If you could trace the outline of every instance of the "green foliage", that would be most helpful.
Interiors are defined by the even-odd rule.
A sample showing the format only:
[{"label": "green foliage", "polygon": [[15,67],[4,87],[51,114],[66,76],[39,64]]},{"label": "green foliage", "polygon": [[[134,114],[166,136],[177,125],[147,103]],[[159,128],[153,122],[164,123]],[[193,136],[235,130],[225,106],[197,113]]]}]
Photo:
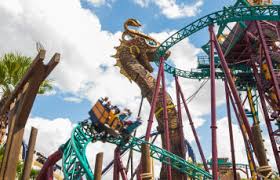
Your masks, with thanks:
[{"label": "green foliage", "polygon": [[[22,78],[32,63],[32,61],[31,57],[24,56],[18,53],[8,53],[6,54],[0,58],[0,90],[2,94],[2,98],[8,96],[13,90],[17,84]],[[46,80],[41,84],[40,88],[38,92],[39,94],[43,94],[47,92],[48,91],[52,90],[51,82],[50,80]]]}]

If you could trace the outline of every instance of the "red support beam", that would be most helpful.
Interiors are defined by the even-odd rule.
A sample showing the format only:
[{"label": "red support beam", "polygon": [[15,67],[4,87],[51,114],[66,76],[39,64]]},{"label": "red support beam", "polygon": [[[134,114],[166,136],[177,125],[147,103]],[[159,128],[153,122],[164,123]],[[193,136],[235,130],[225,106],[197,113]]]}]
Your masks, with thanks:
[{"label": "red support beam", "polygon": [[236,117],[237,120],[243,137],[245,146],[247,153],[248,160],[250,169],[252,176],[255,174],[256,168],[256,163],[255,165],[253,154],[250,147],[250,143],[244,128],[243,129],[244,124],[242,122],[240,118],[240,114],[239,114],[234,101],[232,95],[230,91],[227,83],[225,83],[225,85],[226,91],[229,96],[231,104],[235,113]]},{"label": "red support beam", "polygon": [[120,179],[119,172],[119,166],[117,156],[118,158],[118,154],[117,149],[119,148],[116,148],[114,152],[114,163],[113,176],[113,180],[119,180]]},{"label": "red support beam", "polygon": [[218,180],[218,161],[217,142],[217,134],[216,115],[216,98],[215,79],[215,70],[214,51],[214,38],[215,34],[213,32],[213,25],[211,25],[209,26],[210,38],[210,75],[211,83],[210,81],[211,87],[211,119],[212,139],[212,170],[213,178],[214,180]]},{"label": "red support beam", "polygon": [[186,152],[185,140],[183,135],[184,135],[183,129],[182,114],[181,109],[181,105],[180,90],[178,82],[178,78],[179,77],[175,76],[176,93],[177,107],[177,111],[179,123],[179,129],[181,136],[180,135],[181,145],[181,150],[182,150],[181,154],[185,154]]},{"label": "red support beam", "polygon": [[274,87],[276,96],[278,100],[278,106],[280,102],[280,92],[278,82],[276,77],[274,71],[271,58],[269,52],[268,47],[266,43],[265,39],[261,25],[259,21],[256,21],[256,26],[260,37],[260,41],[263,49],[266,60],[270,73]]},{"label": "red support beam", "polygon": [[158,96],[160,89],[160,83],[162,72],[164,69],[164,59],[162,56],[160,59],[160,63],[159,67],[158,74],[156,81],[156,86],[153,92],[153,97],[152,99],[150,112],[148,122],[145,138],[145,141],[149,142],[150,135],[153,122],[154,114],[158,97]]},{"label": "red support beam", "polygon": [[196,130],[194,126],[194,125],[191,114],[190,113],[189,109],[187,105],[185,97],[180,86],[178,78],[176,79],[175,77],[176,84],[177,86],[182,99],[185,110],[189,120],[189,123],[191,127],[196,143],[202,160],[204,167],[204,168],[208,173],[209,171],[209,169],[207,165],[206,159],[203,152],[202,147],[199,140]]},{"label": "red support beam", "polygon": [[[163,59],[161,59],[162,69],[161,73],[162,83],[162,99],[163,105],[164,123],[164,130],[165,142],[165,146],[166,150],[170,152],[170,142],[169,131],[168,114],[167,110],[166,89],[165,76],[163,68]],[[171,166],[169,165],[167,165],[167,178],[168,180],[172,180],[171,171]]]},{"label": "red support beam", "polygon": [[[242,103],[240,98],[232,76],[229,68],[226,61],[225,57],[218,41],[213,30],[213,27],[209,29],[214,38],[214,42],[217,52],[219,56],[222,68],[225,74],[225,77],[228,83],[232,93],[234,99],[237,106],[238,111],[245,126],[250,142],[253,142],[253,139],[250,125],[248,121],[247,117],[243,108]],[[254,149],[255,149],[254,145],[253,148]]]},{"label": "red support beam", "polygon": [[231,153],[233,169],[234,180],[237,180],[236,163],[235,156],[235,154],[234,142],[233,133],[232,125],[231,112],[230,107],[229,94],[228,94],[226,86],[227,86],[227,82],[225,80],[225,91],[226,99],[227,111],[228,119],[229,133],[230,139]]},{"label": "red support beam", "polygon": [[58,150],[54,153],[48,157],[48,158],[44,164],[41,170],[40,171],[39,175],[37,176],[36,180],[47,180],[48,175],[50,170],[53,171],[53,167],[56,163],[58,161],[61,159],[63,154],[61,150],[60,149]]}]

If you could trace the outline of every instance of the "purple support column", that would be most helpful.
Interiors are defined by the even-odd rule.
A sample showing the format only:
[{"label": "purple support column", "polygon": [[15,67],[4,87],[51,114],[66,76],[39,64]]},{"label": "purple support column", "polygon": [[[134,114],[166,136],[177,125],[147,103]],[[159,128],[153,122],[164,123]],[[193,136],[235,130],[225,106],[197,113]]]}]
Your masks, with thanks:
[{"label": "purple support column", "polygon": [[116,147],[114,154],[114,163],[113,176],[113,180],[119,180],[119,169],[117,157],[117,149]]},{"label": "purple support column", "polygon": [[179,130],[181,135],[180,140],[181,138],[181,150],[183,151],[182,154],[185,154],[186,152],[186,147],[184,141],[185,141],[184,138],[183,126],[182,119],[181,104],[180,92],[178,82],[178,78],[179,77],[175,76],[176,93],[177,105],[177,111],[179,123]]},{"label": "purple support column", "polygon": [[235,158],[235,153],[234,142],[232,126],[231,113],[230,106],[229,97],[226,86],[227,86],[227,83],[225,79],[225,93],[226,97],[227,111],[228,118],[229,132],[230,140],[231,152],[233,168],[234,180],[237,180],[236,163]]},{"label": "purple support column", "polygon": [[256,24],[258,32],[260,36],[260,40],[264,51],[264,53],[269,70],[271,75],[272,81],[274,85],[275,91],[278,100],[278,104],[279,106],[280,98],[280,92],[278,82],[276,76],[275,76],[273,67],[272,62],[267,45],[265,39],[261,25],[259,21],[256,21]]},{"label": "purple support column", "polygon": [[117,147],[115,150],[115,155],[116,155],[115,159],[117,162],[118,167],[118,171],[119,171],[122,177],[122,180],[128,180],[125,169],[121,160],[120,151],[121,150]]},{"label": "purple support column", "polygon": [[209,172],[209,168],[208,168],[206,160],[203,152],[202,147],[199,140],[196,130],[194,126],[194,125],[189,109],[187,105],[186,100],[183,93],[179,83],[178,79],[174,79],[178,82],[176,82],[182,99],[185,110],[188,117],[189,121],[194,137],[200,154],[204,167],[204,169],[208,172]]},{"label": "purple support column", "polygon": [[[166,150],[170,152],[170,144],[169,129],[168,116],[167,107],[166,94],[166,90],[165,77],[164,70],[161,71],[162,83],[162,96],[163,106],[164,122],[164,128],[165,142],[165,146]],[[167,165],[167,178],[168,180],[172,180],[171,171],[171,166],[169,165]],[[162,62],[162,66],[163,66],[163,62]],[[164,60],[160,60],[162,61],[163,61]],[[168,161],[170,161],[169,159]]]},{"label": "purple support column", "polygon": [[211,32],[213,31],[213,25],[211,25],[209,26],[210,38],[210,69],[211,89],[211,119],[212,139],[212,170],[213,178],[214,180],[218,180],[218,161],[217,142],[217,134],[216,115],[216,99],[215,80],[215,71],[214,52],[214,38],[215,34]]},{"label": "purple support column", "polygon": [[[249,123],[246,115],[244,110],[237,90],[229,68],[225,59],[224,55],[217,39],[214,33],[213,28],[214,27],[210,28],[209,29],[211,33],[212,33],[214,38],[214,42],[217,52],[219,56],[222,68],[224,70],[225,76],[226,79],[232,92],[233,96],[234,99],[238,109],[238,111],[241,117],[246,128],[247,133],[249,137],[250,142],[253,142],[253,139]],[[254,149],[256,148],[254,147],[253,147]]]},{"label": "purple support column", "polygon": [[270,136],[270,140],[272,145],[272,147],[274,154],[275,159],[278,171],[280,174],[280,160],[279,153],[275,140],[272,127],[271,124],[269,116],[268,111],[265,100],[264,91],[262,88],[262,86],[261,79],[260,79],[256,65],[253,63],[252,62],[252,66],[254,74],[256,81],[257,87],[259,94],[259,96],[261,103],[264,115],[267,128],[269,136]]},{"label": "purple support column", "polygon": [[162,73],[160,72],[164,71],[164,59],[162,56],[160,59],[160,63],[159,67],[158,74],[156,82],[156,86],[154,90],[153,95],[151,106],[148,122],[148,124],[145,137],[145,141],[149,142],[150,135],[153,121],[154,114],[155,110],[158,97],[158,96],[160,89],[160,82]]},{"label": "purple support column", "polygon": [[239,126],[241,130],[242,135],[244,140],[245,147],[247,151],[247,155],[249,163],[249,165],[252,175],[253,176],[255,172],[256,168],[256,166],[254,160],[252,150],[251,152],[249,141],[246,135],[245,129],[243,129],[243,124],[240,119],[240,117],[239,115],[236,107],[232,96],[228,86],[226,82],[225,86],[227,93],[228,94],[233,108],[236,116],[236,118],[238,122]]}]

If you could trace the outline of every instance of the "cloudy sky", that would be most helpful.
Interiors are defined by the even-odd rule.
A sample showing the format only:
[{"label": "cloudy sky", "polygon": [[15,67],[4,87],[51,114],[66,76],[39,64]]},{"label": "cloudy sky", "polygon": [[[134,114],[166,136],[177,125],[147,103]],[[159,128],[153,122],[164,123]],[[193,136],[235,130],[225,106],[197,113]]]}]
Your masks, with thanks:
[{"label": "cloudy sky", "polygon": [[[141,31],[154,37],[161,42],[178,30],[200,17],[220,9],[224,6],[233,4],[236,0],[130,0],[27,0],[23,1],[18,0],[0,1],[0,55],[9,52],[19,52],[25,55],[33,57],[37,54],[35,45],[37,41],[41,42],[47,51],[47,61],[56,52],[61,53],[61,62],[50,76],[54,84],[54,90],[46,95],[37,97],[26,128],[25,138],[27,142],[31,126],[36,126],[39,130],[36,149],[48,156],[69,138],[72,129],[78,122],[87,118],[89,110],[100,96],[109,96],[112,102],[122,107],[128,107],[136,114],[140,100],[140,90],[134,83],[130,83],[127,79],[120,75],[118,68],[114,67],[115,60],[109,56],[115,53],[114,46],[118,46],[125,19],[132,18],[138,19],[142,24]],[[210,119],[210,93],[209,82],[205,86],[189,105],[207,159],[211,158]],[[207,28],[183,41],[171,49],[172,55],[169,61],[177,67],[189,70],[196,67],[196,57],[201,52],[200,48],[208,39]],[[217,81],[218,135],[219,157],[230,157],[228,135],[223,82]],[[96,152],[105,151],[105,166],[112,158],[113,153],[105,150],[114,147],[111,145],[99,143],[90,145],[87,151],[89,162],[93,165]],[[242,163],[247,163],[241,134],[234,118],[234,127],[237,162]],[[194,93],[202,83],[194,80],[180,79],[186,98]],[[199,160],[199,156],[185,113],[184,116],[184,130],[185,136],[191,143]],[[168,91],[175,100],[175,85],[172,77],[168,75]],[[146,121],[149,110],[149,104],[145,101],[141,117]],[[146,122],[139,130],[139,135],[144,134]],[[273,167],[275,167],[274,160],[270,158]],[[105,178],[110,179],[110,172]],[[266,136],[266,144],[270,144]],[[268,147],[269,156],[272,152]]]}]

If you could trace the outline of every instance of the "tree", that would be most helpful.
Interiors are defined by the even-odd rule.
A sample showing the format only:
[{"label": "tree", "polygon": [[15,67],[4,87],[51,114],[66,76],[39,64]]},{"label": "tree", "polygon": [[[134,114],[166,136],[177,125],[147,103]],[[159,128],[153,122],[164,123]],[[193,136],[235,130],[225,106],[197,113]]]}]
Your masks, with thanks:
[{"label": "tree", "polygon": [[[0,87],[1,97],[2,103],[4,103],[6,98],[9,96],[14,89],[17,84],[22,78],[32,63],[32,61],[31,57],[24,56],[18,53],[7,53],[0,58]],[[51,81],[49,80],[45,80],[41,85],[38,92],[39,94],[43,94],[47,92],[48,91],[52,90]]]}]

